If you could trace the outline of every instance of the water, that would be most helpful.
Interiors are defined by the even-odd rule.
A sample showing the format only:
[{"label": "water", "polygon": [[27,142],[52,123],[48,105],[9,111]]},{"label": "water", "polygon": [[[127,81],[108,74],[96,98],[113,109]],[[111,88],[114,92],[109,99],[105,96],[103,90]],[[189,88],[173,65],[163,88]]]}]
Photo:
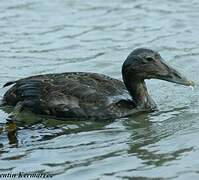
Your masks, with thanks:
[{"label": "water", "polygon": [[[52,179],[176,179],[183,180],[199,178],[199,140],[199,97],[198,93],[199,41],[199,14],[198,10],[199,4],[198,0],[168,0],[163,2],[159,0],[150,1],[144,0],[121,0],[113,1],[97,0],[93,1],[87,0],[64,0],[45,1],[37,0],[14,0],[10,1],[2,0],[0,6],[0,61],[1,65],[0,78],[0,86],[9,81],[32,75],[48,73],[71,71],[83,71],[104,73],[121,80],[121,65],[128,54],[137,47],[148,47],[159,51],[168,63],[175,67],[190,79],[194,80],[197,85],[194,89],[156,80],[152,80],[147,82],[150,93],[159,107],[159,111],[130,118],[119,119],[111,122],[94,122],[90,121],[66,122],[42,118],[26,112],[22,113],[16,132],[12,130],[16,127],[5,125],[8,114],[1,108],[0,113],[0,167],[1,173],[12,172],[46,172],[54,175]],[[8,88],[0,88],[0,99]]]}]

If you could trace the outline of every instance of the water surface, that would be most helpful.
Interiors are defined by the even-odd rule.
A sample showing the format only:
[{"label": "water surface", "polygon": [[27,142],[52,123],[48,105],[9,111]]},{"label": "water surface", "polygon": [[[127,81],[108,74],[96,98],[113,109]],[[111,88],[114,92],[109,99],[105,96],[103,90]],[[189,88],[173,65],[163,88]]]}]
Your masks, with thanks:
[{"label": "water surface", "polygon": [[[121,65],[128,54],[137,47],[147,47],[159,51],[165,60],[198,84],[199,50],[199,14],[198,10],[199,4],[198,0],[168,0],[163,2],[159,0],[150,1],[144,0],[119,0],[115,1],[95,0],[64,0],[45,1],[37,0],[25,0],[21,1],[15,0],[10,1],[2,0],[0,6],[0,62],[1,66],[0,77],[0,86],[9,81],[32,75],[50,73],[72,71],[83,71],[103,73],[121,80]],[[53,179],[167,179],[178,179],[183,180],[199,178],[199,117],[199,104],[198,85],[193,89],[157,80],[147,81],[150,93],[156,102],[159,108],[157,112],[106,122],[79,121],[75,122],[66,122],[38,117],[30,113],[22,113],[17,124],[17,132],[13,131],[14,125],[6,125],[6,118],[8,114],[0,108],[0,173],[13,172],[43,172],[53,174]],[[0,88],[0,99],[8,88]]]}]

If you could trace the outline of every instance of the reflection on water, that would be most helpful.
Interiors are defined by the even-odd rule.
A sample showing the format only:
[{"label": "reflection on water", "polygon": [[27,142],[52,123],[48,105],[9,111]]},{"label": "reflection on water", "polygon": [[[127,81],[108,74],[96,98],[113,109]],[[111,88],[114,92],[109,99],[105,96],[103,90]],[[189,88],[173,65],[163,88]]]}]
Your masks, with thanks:
[{"label": "reflection on water", "polygon": [[[85,121],[69,122],[65,123],[58,120],[48,119],[44,119],[38,124],[38,116],[25,112],[21,114],[20,121],[15,123],[2,124],[1,136],[3,141],[1,145],[1,158],[5,165],[2,169],[7,171],[10,167],[10,161],[14,161],[11,167],[17,171],[24,169],[23,163],[30,163],[31,171],[37,171],[42,169],[55,175],[55,177],[63,177],[75,178],[80,175],[84,177],[94,178],[99,176],[106,177],[112,176],[117,177],[155,177],[159,178],[164,177],[176,177],[175,172],[172,167],[179,162],[183,164],[183,158],[195,151],[194,140],[189,141],[197,135],[197,131],[191,130],[194,124],[198,122],[195,120],[199,113],[194,115],[187,112],[176,113],[174,108],[173,113],[167,120],[159,122],[154,122],[150,121],[151,115],[145,114],[127,119],[123,119],[112,122],[99,122]],[[184,117],[192,115],[188,123],[185,118],[184,121],[180,116]],[[164,166],[170,174],[164,172]],[[28,172],[30,168],[26,167]],[[162,174],[156,174],[157,171]],[[34,164],[35,161],[39,163]]]},{"label": "reflection on water", "polygon": [[[57,0],[53,1],[20,1],[14,0],[10,2],[3,0],[0,7],[0,60],[1,64],[0,79],[1,86],[8,81],[36,74],[71,71],[86,71],[103,73],[121,80],[121,65],[128,54],[136,47],[148,47],[158,50],[166,60],[198,84],[198,61],[199,56],[198,29],[198,12],[199,4],[197,0],[185,1],[167,1],[163,3],[158,0],[153,1],[141,0],[137,1],[121,0],[110,2],[101,0],[91,1],[70,0],[66,1]],[[158,111],[148,114],[143,114],[108,122],[82,121],[66,121],[37,116],[29,112],[24,112],[20,114],[15,122],[7,122],[8,113],[13,109],[9,107],[0,107],[0,146],[1,172],[45,172],[55,175],[53,179],[112,179],[198,179],[199,175],[198,170],[199,146],[198,142],[199,128],[199,120],[198,85],[193,90],[173,84],[156,80],[146,81],[151,94],[159,107]],[[0,88],[0,100],[7,89],[8,88]]]}]

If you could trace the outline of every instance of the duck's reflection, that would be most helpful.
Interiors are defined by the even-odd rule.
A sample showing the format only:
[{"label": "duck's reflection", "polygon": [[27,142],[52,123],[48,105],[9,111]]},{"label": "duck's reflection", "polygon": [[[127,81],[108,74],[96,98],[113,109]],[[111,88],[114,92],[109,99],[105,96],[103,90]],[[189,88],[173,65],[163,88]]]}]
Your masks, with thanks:
[{"label": "duck's reflection", "polygon": [[128,154],[131,155],[136,156],[140,159],[147,165],[160,166],[166,163],[179,158],[180,157],[186,152],[192,151],[193,147],[181,148],[174,150],[173,151],[172,146],[170,152],[168,147],[167,146],[167,150],[163,152],[162,151],[161,143],[159,144],[158,145],[159,141],[163,140],[168,137],[173,135],[175,133],[183,128],[181,124],[183,123],[175,117],[178,115],[174,116],[173,116],[165,122],[161,122],[161,124],[157,122],[151,122],[150,119],[150,115],[148,114],[143,114],[141,115],[133,118],[123,122],[123,123],[126,128],[126,129],[131,130],[132,133],[130,138],[129,139],[129,145]]},{"label": "duck's reflection", "polygon": [[107,125],[111,123],[113,121],[105,121],[101,122],[93,121],[78,121],[80,120],[74,121],[75,120],[68,121],[70,120],[64,121],[64,120],[48,118],[49,117],[38,116],[30,112],[26,111],[20,113],[17,117],[17,119],[13,120],[8,119],[6,123],[7,124],[2,124],[2,130],[0,130],[0,133],[1,137],[6,135],[8,140],[8,144],[12,145],[12,147],[18,147],[19,142],[24,143],[20,141],[20,137],[24,137],[24,133],[26,141],[28,138],[28,143],[31,143],[32,139],[34,142],[35,140],[40,141],[46,141],[57,137],[62,135],[75,133],[91,131],[95,130],[99,130],[103,128]]},{"label": "duck's reflection", "polygon": [[17,126],[15,122],[11,121],[10,121],[5,124],[1,124],[0,127],[0,135],[1,139],[0,148],[3,148],[4,147],[4,143],[1,141],[5,139],[5,136],[8,140],[8,143],[5,144],[9,144],[13,146],[10,147],[16,147],[18,146],[17,131]]},{"label": "duck's reflection", "polygon": [[[165,151],[161,151],[163,150],[162,142],[164,142],[167,137],[174,135],[177,131],[181,130],[189,125],[187,121],[181,120],[184,118],[179,118],[179,113],[179,109],[177,113],[170,112],[172,115],[165,121],[161,122],[151,122],[151,118],[155,116],[166,115],[168,116],[169,112],[164,112],[151,115],[152,114],[143,114],[132,117],[119,122],[118,128],[125,128],[129,133],[129,137],[127,141],[129,147],[127,153],[131,156],[135,156],[142,160],[145,165],[150,166],[160,166],[177,159],[183,155],[186,152],[192,151],[192,147],[180,148],[173,148],[167,147]],[[24,133],[27,142],[31,144],[34,141],[46,141],[57,137],[62,135],[83,132],[85,132],[103,129],[107,129],[107,125],[111,125],[112,121],[107,122],[85,121],[64,121],[53,119],[43,118],[29,114],[30,113],[23,114],[17,122],[11,121],[7,122],[6,127],[0,134],[7,133],[8,143],[14,147],[18,147],[19,142],[22,143],[20,139],[22,136],[24,140]],[[110,132],[112,131],[110,127]]]},{"label": "duck's reflection", "polygon": [[14,145],[16,147],[18,146],[17,131],[17,126],[15,122],[13,121],[8,121],[6,124],[6,129],[8,141],[10,145]]}]

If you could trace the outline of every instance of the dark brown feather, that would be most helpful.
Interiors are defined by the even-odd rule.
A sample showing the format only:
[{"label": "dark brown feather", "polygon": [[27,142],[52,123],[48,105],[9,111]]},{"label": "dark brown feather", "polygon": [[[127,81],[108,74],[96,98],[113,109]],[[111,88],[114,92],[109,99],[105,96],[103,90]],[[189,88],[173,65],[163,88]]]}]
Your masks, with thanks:
[{"label": "dark brown feather", "polygon": [[3,100],[6,104],[14,106],[19,102],[23,102],[23,107],[28,109],[36,113],[40,114],[44,114],[68,119],[69,118],[76,118],[89,119],[87,118],[100,119],[115,118],[124,116],[129,113],[127,112],[134,107],[134,103],[130,100],[131,98],[122,81],[120,81],[101,74],[93,73],[73,72],[69,72],[71,73],[50,74],[34,76],[26,78],[13,82],[5,84],[7,86],[16,83],[6,93]]}]

